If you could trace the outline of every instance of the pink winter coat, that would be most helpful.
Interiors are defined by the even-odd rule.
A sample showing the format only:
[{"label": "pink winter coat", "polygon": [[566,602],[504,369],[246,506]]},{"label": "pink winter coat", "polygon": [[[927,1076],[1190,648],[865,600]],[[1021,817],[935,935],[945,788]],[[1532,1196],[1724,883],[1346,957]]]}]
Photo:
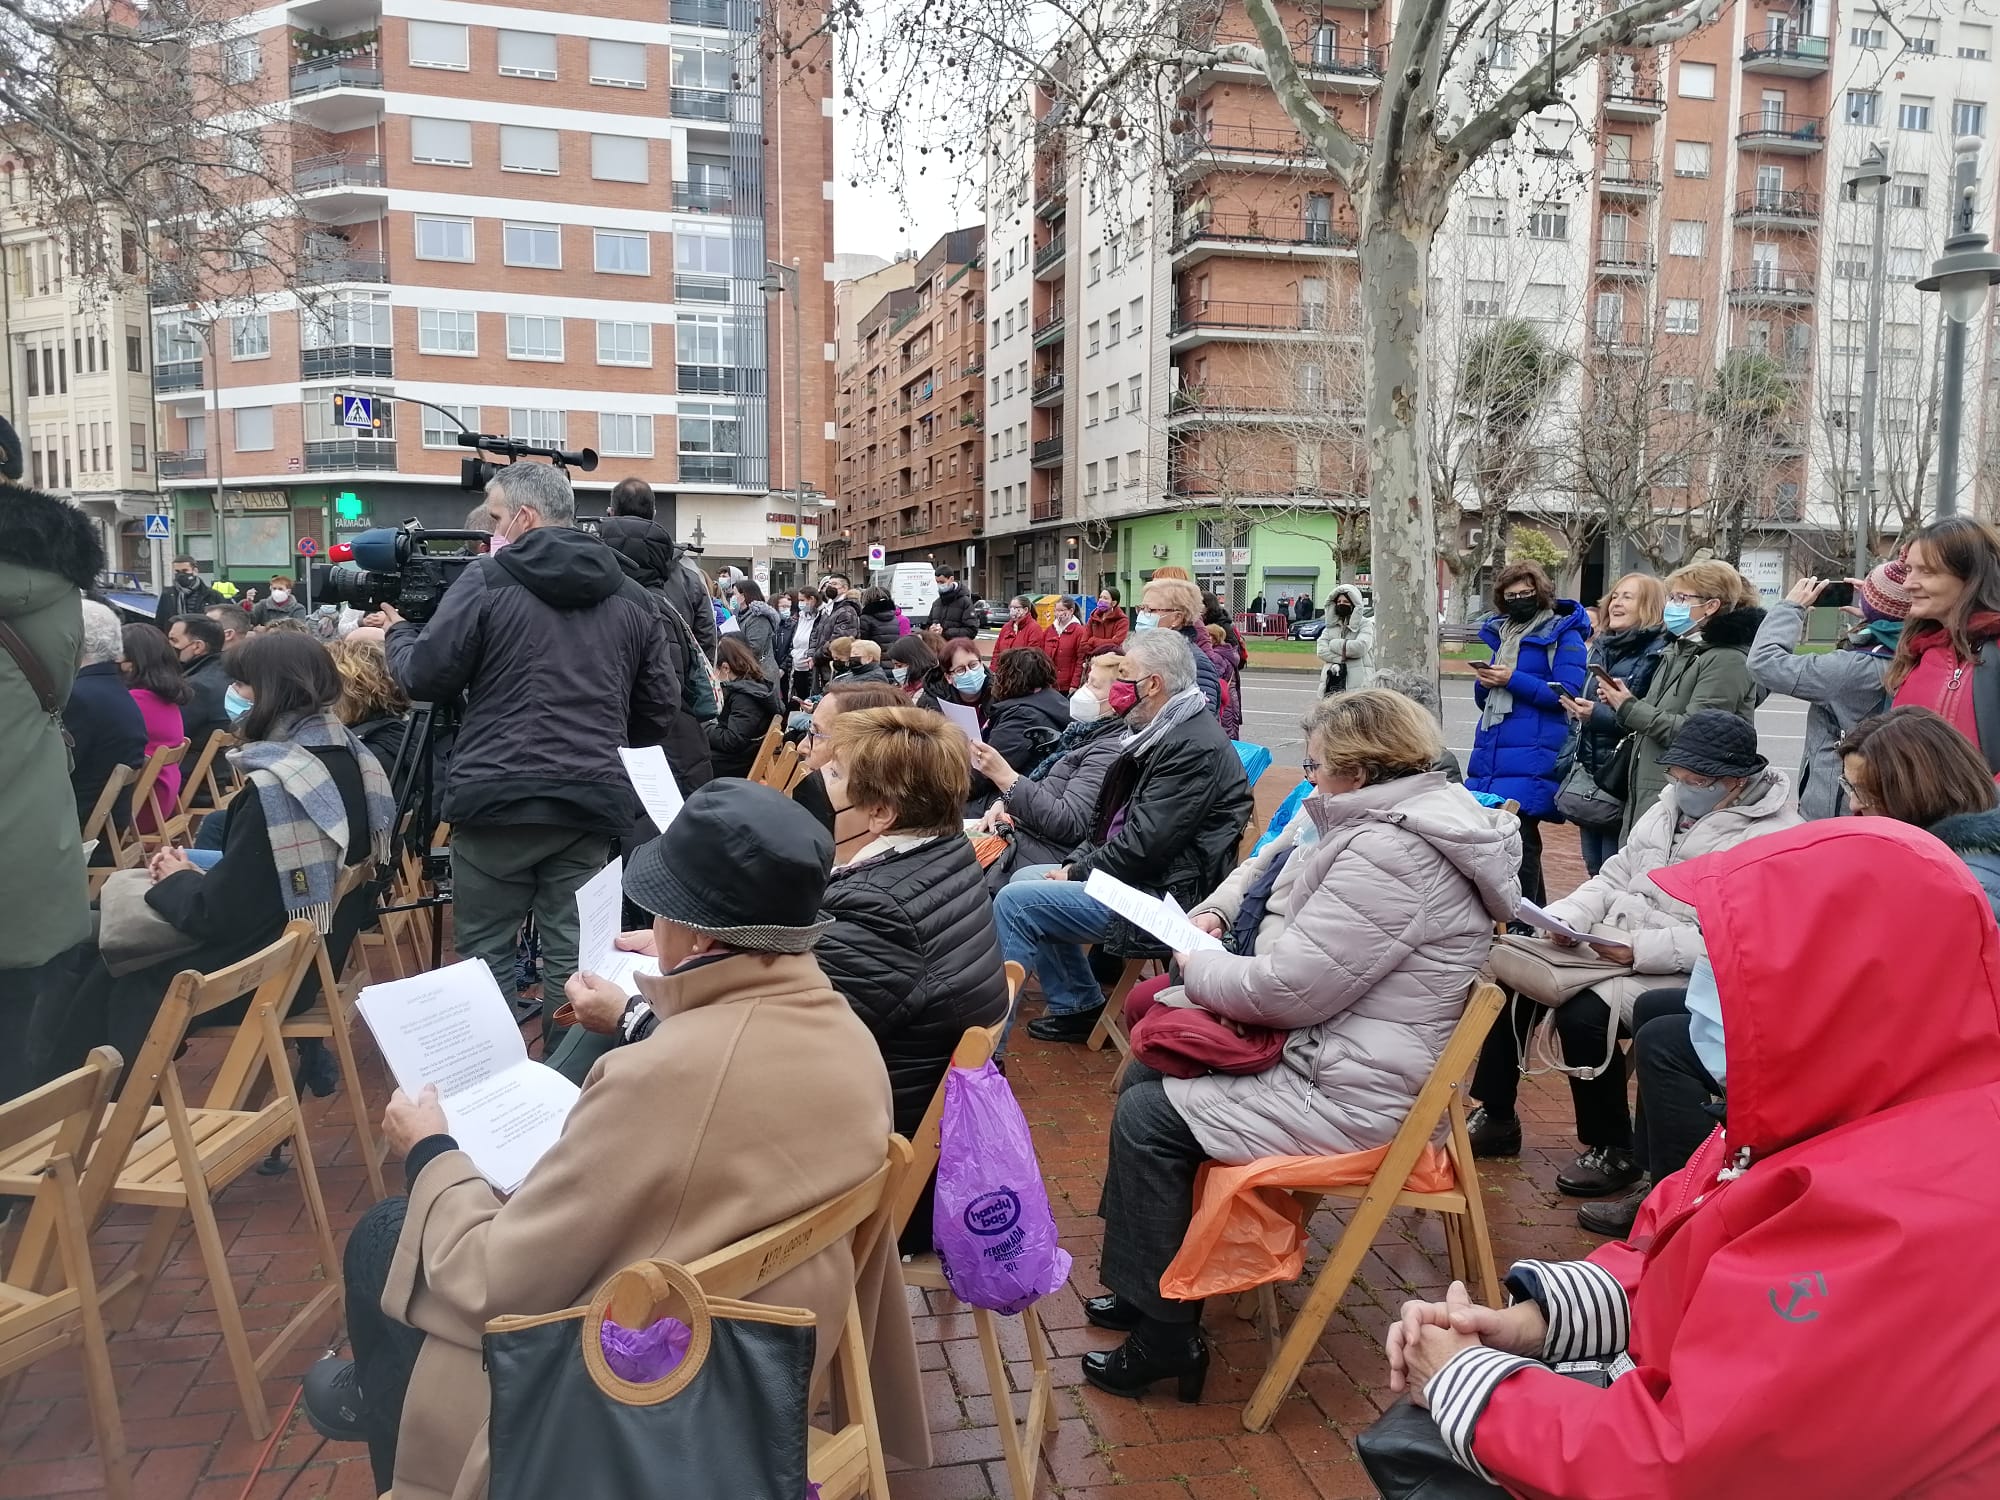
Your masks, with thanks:
[{"label": "pink winter coat", "polygon": [[[148,689],[132,688],[130,694],[140,710],[146,733],[146,753],[149,758],[161,747],[179,745],[186,737],[181,708],[161,698]],[[176,808],[182,773],[181,766],[169,766],[161,772],[156,785],[157,800],[163,815],[171,815]],[[135,809],[142,828],[151,832],[151,817]]]}]

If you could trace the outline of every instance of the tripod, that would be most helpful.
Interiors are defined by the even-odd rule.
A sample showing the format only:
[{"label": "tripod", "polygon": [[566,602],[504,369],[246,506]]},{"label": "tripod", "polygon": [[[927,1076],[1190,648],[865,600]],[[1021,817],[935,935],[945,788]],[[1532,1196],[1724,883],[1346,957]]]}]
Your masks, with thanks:
[{"label": "tripod", "polygon": [[441,814],[435,771],[438,752],[449,749],[458,729],[458,704],[417,703],[412,709],[408,727],[390,777],[396,799],[395,827],[404,851],[417,857],[433,893],[401,904],[384,903],[378,907],[378,916],[418,911],[433,912],[430,928],[430,967],[434,970],[442,964],[442,909],[453,902],[449,851],[430,844]]}]

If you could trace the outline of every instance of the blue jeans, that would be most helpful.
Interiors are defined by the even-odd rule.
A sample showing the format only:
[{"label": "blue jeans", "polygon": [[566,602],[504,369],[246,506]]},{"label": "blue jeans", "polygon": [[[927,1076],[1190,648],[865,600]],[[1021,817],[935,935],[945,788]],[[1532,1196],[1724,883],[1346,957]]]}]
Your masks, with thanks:
[{"label": "blue jeans", "polygon": [[1578,824],[1582,858],[1588,874],[1594,877],[1620,846],[1620,824],[1604,825]]},{"label": "blue jeans", "polygon": [[1055,865],[1033,865],[1017,871],[995,899],[993,906],[1004,960],[1017,961],[1039,978],[1050,1015],[1064,1015],[1102,1007],[1106,995],[1093,974],[1083,945],[1104,940],[1118,920],[1110,910],[1085,893],[1081,881],[1056,881],[1043,878]]}]

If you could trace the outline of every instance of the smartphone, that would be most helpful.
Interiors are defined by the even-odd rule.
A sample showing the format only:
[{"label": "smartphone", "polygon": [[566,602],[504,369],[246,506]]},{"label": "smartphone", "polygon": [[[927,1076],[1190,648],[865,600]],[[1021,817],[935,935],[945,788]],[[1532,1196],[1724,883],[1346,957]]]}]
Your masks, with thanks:
[{"label": "smartphone", "polygon": [[1551,693],[1560,698],[1569,698],[1573,696],[1568,688],[1560,682],[1550,681],[1545,684]]},{"label": "smartphone", "polygon": [[1827,584],[1816,601],[1816,607],[1825,608],[1843,608],[1851,606],[1854,602],[1854,586],[1843,580]]},{"label": "smartphone", "polygon": [[1600,663],[1591,663],[1586,670],[1605,684],[1614,684],[1616,680],[1612,673]]}]

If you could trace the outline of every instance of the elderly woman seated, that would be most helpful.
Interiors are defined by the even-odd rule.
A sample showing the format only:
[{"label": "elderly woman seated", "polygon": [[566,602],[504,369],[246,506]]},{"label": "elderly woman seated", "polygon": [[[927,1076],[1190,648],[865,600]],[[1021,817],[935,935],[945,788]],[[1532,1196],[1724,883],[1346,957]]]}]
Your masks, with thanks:
[{"label": "elderly woman seated", "polygon": [[989,872],[989,885],[997,888],[1015,868],[1059,864],[1090,837],[1101,790],[1121,752],[1127,729],[1119,712],[1108,705],[1111,689],[1125,658],[1106,651],[1091,659],[1088,680],[1071,698],[1072,719],[1046,755],[1025,772],[1017,771],[991,743],[971,747],[974,769],[990,781],[1001,798],[987,808],[981,827],[988,832],[1007,827],[1013,832],[1010,854]]},{"label": "elderly woman seated", "polygon": [[[410,1196],[377,1203],[357,1223],[344,1253],[351,1362],[330,1356],[308,1371],[304,1402],[310,1422],[325,1436],[368,1442],[378,1491],[393,1487],[397,1500],[474,1500],[487,1494],[488,1439],[480,1338],[490,1317],[556,1311],[583,1303],[619,1268],[645,1258],[692,1261],[837,1196],[881,1168],[892,1123],[891,1087],[873,1039],[823,974],[811,951],[829,925],[819,913],[833,842],[809,814],[769,787],[721,778],[695,791],[666,833],[637,851],[625,873],[625,895],[655,916],[653,936],[663,976],[642,980],[638,1000],[598,976],[574,976],[566,992],[582,1026],[629,1037],[594,1066],[557,1142],[504,1201],[452,1139],[432,1086],[414,1101],[398,1092],[384,1116],[384,1135],[405,1157]],[[929,1459],[915,1350],[898,1264],[885,1236],[857,1286],[887,1450],[919,1466]],[[815,1372],[828,1365],[856,1276],[851,1243],[843,1239],[771,1282],[754,1300],[813,1310],[820,1330]]]},{"label": "elderly woman seated", "polygon": [[[834,721],[824,777],[833,808],[837,863],[821,905],[831,924],[816,949],[822,970],[872,1032],[890,1073],[897,1132],[913,1136],[966,1028],[999,1023],[1008,1009],[1006,982],[984,876],[958,818],[969,776],[965,736],[936,712],[909,706],[844,713]],[[925,1194],[904,1237],[905,1254],[930,1248],[930,1199]]]},{"label": "elderly woman seated", "polygon": [[1098,1326],[1131,1331],[1121,1348],[1083,1357],[1085,1379],[1116,1394],[1135,1395],[1157,1380],[1176,1376],[1183,1400],[1198,1399],[1209,1356],[1199,1325],[1201,1304],[1162,1298],[1159,1283],[1192,1221],[1196,1173],[1206,1160],[1238,1165],[1270,1156],[1343,1154],[1383,1145],[1393,1137],[1449,1038],[1492,941],[1495,922],[1511,915],[1518,901],[1519,835],[1513,818],[1483,806],[1432,768],[1439,755],[1438,727],[1429,715],[1398,693],[1367,689],[1321,700],[1304,720],[1314,794],[1283,837],[1193,908],[1191,920],[1214,936],[1232,935],[1234,950],[1176,955],[1183,984],[1164,1001],[1190,1003],[1225,1019],[1289,1031],[1280,1060],[1262,1074],[1167,1078],[1135,1062],[1116,1102],[1101,1211],[1106,1226],[1099,1275],[1111,1293],[1086,1300],[1086,1315]]}]

